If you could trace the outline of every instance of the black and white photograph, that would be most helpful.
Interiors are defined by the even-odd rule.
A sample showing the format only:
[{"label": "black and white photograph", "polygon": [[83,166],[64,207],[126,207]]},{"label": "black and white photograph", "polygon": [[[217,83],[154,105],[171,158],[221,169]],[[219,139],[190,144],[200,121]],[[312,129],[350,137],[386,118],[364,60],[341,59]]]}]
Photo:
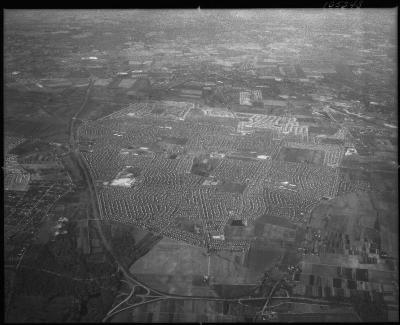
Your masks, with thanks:
[{"label": "black and white photograph", "polygon": [[64,9],[3,9],[3,131],[4,323],[13,323],[307,323],[332,323],[399,322],[398,96],[398,8],[363,8],[360,1],[351,1],[343,8],[336,8],[339,2],[329,1],[324,8],[244,8]]}]

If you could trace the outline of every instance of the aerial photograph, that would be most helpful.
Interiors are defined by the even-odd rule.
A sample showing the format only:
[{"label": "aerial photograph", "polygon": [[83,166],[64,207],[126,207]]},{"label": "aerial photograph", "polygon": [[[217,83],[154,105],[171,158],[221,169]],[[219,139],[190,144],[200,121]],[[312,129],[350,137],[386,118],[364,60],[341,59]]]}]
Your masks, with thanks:
[{"label": "aerial photograph", "polygon": [[399,294],[397,38],[398,8],[376,9],[195,9],[3,9],[3,129],[4,323],[136,323],[399,322]]}]

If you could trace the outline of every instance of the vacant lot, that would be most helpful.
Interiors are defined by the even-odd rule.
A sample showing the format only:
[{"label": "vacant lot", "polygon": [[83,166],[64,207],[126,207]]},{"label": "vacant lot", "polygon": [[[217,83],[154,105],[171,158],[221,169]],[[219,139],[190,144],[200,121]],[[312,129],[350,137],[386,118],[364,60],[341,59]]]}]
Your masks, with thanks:
[{"label": "vacant lot", "polygon": [[166,136],[162,138],[163,140],[163,142],[176,145],[180,145],[182,146],[186,144],[188,140],[187,138],[182,138],[170,136]]},{"label": "vacant lot", "polygon": [[222,184],[218,185],[217,189],[223,192],[233,193],[237,193],[242,194],[246,187],[246,184],[243,184],[231,182],[223,182]]}]

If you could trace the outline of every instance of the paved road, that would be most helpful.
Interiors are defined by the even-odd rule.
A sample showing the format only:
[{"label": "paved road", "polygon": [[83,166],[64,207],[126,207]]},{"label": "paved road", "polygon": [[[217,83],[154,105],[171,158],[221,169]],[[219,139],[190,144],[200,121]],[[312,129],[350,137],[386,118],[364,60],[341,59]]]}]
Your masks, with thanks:
[{"label": "paved road", "polygon": [[90,82],[86,91],[85,97],[83,102],[79,109],[70,120],[69,129],[69,141],[71,149],[76,147],[75,130],[76,132],[74,125],[76,120],[81,113],[84,109],[87,103],[94,81],[93,79],[90,79]]},{"label": "paved road", "polygon": [[269,294],[265,303],[261,312],[261,314],[264,314],[270,302],[271,298],[273,294],[277,288],[280,283],[281,285],[281,281],[283,280],[278,280],[274,285],[271,290]]},{"label": "paved road", "polygon": [[104,246],[107,250],[113,257],[117,264],[119,268],[123,273],[124,275],[131,283],[142,286],[146,289],[153,292],[162,295],[164,294],[160,292],[147,286],[143,283],[132,277],[127,269],[119,262],[117,258],[113,252],[111,247],[103,232],[101,224],[101,220],[103,220],[101,210],[99,203],[97,191],[95,186],[93,182],[93,178],[88,167],[79,152],[77,145],[77,140],[74,135],[76,131],[74,128],[74,121],[76,118],[84,108],[89,96],[92,83],[92,80],[86,93],[85,99],[80,109],[74,116],[71,120],[70,136],[71,158],[75,160],[81,169],[89,191],[91,204],[93,215],[94,213],[93,220],[94,219],[101,239]]}]

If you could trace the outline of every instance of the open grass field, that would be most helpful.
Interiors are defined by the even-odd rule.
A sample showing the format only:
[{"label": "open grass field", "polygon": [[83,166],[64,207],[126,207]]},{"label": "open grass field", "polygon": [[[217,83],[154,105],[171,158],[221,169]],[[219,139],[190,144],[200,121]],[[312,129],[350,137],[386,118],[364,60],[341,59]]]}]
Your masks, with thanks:
[{"label": "open grass field", "polygon": [[280,160],[288,162],[309,163],[322,165],[324,160],[325,152],[319,150],[315,150],[295,148],[291,148],[283,147],[279,153],[278,160]]},{"label": "open grass field", "polygon": [[10,131],[14,134],[18,136],[27,137],[33,137],[40,138],[53,137],[57,135],[62,135],[63,139],[67,139],[68,131],[66,123],[60,123],[59,121],[43,120],[25,120],[21,119],[17,120],[13,119],[7,119],[7,126]]},{"label": "open grass field", "polygon": [[283,256],[284,250],[275,243],[274,244],[270,243],[267,244],[263,242],[258,241],[251,246],[247,256],[246,257],[246,266],[253,270],[257,271],[261,274],[279,262]]},{"label": "open grass field", "polygon": [[268,224],[287,228],[291,229],[295,229],[296,227],[295,225],[286,219],[267,214],[257,219],[255,223],[255,228],[263,227],[263,225]]},{"label": "open grass field", "polygon": [[360,192],[354,192],[336,198],[330,201],[321,203],[311,212],[310,226],[321,229],[329,229],[347,233],[358,232],[360,226],[373,228],[376,217],[376,212],[372,204],[368,193]]},{"label": "open grass field", "polygon": [[[147,254],[134,263],[129,270],[140,279],[154,287],[172,293],[192,295],[201,294],[215,295],[212,290],[197,280],[207,274],[208,262],[208,257],[203,249],[165,238],[160,242]],[[250,266],[246,267],[242,265],[243,253],[237,253],[226,251],[222,251],[215,254],[211,255],[210,266],[210,274],[213,284],[239,285],[256,283],[262,275],[261,271],[272,262],[277,255],[273,249],[269,250],[259,250],[250,257]],[[256,261],[261,253],[264,252],[264,261],[260,267]]]}]

